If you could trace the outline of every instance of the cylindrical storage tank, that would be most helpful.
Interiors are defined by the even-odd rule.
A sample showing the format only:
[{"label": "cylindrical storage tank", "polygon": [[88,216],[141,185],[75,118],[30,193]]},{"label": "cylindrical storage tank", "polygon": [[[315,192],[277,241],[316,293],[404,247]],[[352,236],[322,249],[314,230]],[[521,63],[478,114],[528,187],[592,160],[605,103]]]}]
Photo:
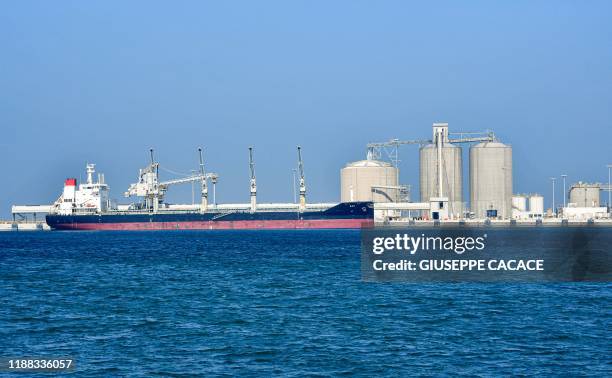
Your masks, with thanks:
[{"label": "cylindrical storage tank", "polygon": [[577,207],[600,207],[600,184],[592,184],[579,182],[579,183],[572,185],[570,188],[569,202],[573,204]]},{"label": "cylindrical storage tank", "polygon": [[527,211],[527,197],[523,195],[513,195],[512,198],[512,207],[517,210],[523,212]]},{"label": "cylindrical storage tank", "polygon": [[[442,164],[442,197],[448,197],[449,201],[449,215],[452,217],[461,217],[463,212],[462,163],[462,148],[445,142],[441,148]],[[420,148],[420,194],[421,202],[429,202],[431,198],[435,198],[439,197],[438,178],[438,152],[436,144],[431,144]]]},{"label": "cylindrical storage tank", "polygon": [[398,169],[394,167],[389,163],[375,160],[363,160],[347,164],[345,168],[341,169],[341,202],[367,201],[380,202],[396,202],[399,196],[398,183]]},{"label": "cylindrical storage tank", "polygon": [[477,218],[497,217],[508,219],[511,215],[513,182],[512,175],[512,147],[498,142],[485,142],[474,145],[470,149],[470,198],[472,211]]},{"label": "cylindrical storage tank", "polygon": [[529,212],[534,215],[538,215],[542,216],[544,213],[544,200],[543,196],[536,194],[529,196]]}]

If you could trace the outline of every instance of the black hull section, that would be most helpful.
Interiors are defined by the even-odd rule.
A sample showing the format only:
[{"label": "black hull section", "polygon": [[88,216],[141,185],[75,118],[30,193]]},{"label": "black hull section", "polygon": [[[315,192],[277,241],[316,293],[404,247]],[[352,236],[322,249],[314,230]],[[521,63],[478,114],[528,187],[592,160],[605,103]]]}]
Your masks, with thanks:
[{"label": "black hull section", "polygon": [[247,229],[268,228],[272,229],[295,228],[359,228],[373,223],[373,204],[369,202],[342,203],[323,211],[307,211],[303,212],[287,211],[229,212],[208,212],[204,213],[194,212],[180,212],[151,214],[145,213],[115,213],[92,215],[47,215],[46,220],[48,225],[54,229],[116,229],[120,230],[139,229]]}]

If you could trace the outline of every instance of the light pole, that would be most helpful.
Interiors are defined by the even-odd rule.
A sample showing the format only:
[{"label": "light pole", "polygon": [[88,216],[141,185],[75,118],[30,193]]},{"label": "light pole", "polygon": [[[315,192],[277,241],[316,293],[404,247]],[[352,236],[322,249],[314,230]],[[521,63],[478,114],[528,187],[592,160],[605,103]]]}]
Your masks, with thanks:
[{"label": "light pole", "polygon": [[560,176],[563,178],[563,206],[565,209],[566,205],[566,180],[567,176],[568,175],[564,174]]},{"label": "light pole", "polygon": [[551,177],[552,185],[552,207],[553,215],[556,215],[555,202],[555,183],[556,177]]}]

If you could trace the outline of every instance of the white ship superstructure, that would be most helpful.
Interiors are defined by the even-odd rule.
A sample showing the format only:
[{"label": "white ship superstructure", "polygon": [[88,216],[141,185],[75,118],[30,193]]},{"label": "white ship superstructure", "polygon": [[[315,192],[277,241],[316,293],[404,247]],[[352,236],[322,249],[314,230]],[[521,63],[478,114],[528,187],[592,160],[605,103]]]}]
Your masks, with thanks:
[{"label": "white ship superstructure", "polygon": [[97,174],[97,181],[94,182],[95,164],[86,164],[87,179],[86,183],[79,184],[77,190],[77,182],[76,178],[67,178],[65,182],[62,194],[52,207],[53,212],[64,215],[78,213],[98,213],[107,211],[109,207],[109,186],[105,183],[103,174]]}]

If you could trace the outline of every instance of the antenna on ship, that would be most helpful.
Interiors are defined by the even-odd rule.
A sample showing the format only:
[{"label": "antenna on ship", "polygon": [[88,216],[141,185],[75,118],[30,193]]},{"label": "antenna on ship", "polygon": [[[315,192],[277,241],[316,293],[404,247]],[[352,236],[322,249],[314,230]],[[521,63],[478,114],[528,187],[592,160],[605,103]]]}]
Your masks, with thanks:
[{"label": "antenna on ship", "polygon": [[256,196],[257,190],[255,172],[253,154],[253,147],[249,147],[249,154],[250,176],[250,196],[251,210],[253,213],[256,209]]},{"label": "antenna on ship", "polygon": [[202,148],[200,147],[198,148],[199,156],[199,164],[201,180],[201,204],[200,208],[201,212],[206,212],[208,205],[208,194],[207,181],[204,169],[203,157]]},{"label": "antenna on ship", "polygon": [[301,211],[305,210],[306,202],[306,190],[304,174],[303,163],[301,153],[301,147],[297,145],[298,157],[298,166],[300,177],[299,184],[299,188],[300,200],[299,207]]}]

